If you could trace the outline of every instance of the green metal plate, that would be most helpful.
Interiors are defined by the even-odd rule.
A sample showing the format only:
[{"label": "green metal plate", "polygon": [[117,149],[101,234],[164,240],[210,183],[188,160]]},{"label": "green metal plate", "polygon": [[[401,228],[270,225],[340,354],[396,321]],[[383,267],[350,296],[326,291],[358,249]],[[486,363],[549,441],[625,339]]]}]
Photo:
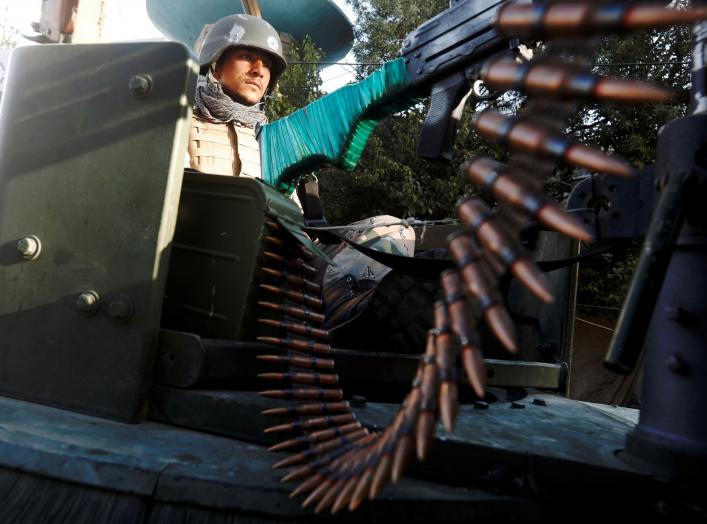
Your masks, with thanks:
[{"label": "green metal plate", "polygon": [[[0,111],[0,357],[0,391],[13,396],[126,421],[139,420],[155,353],[169,248],[175,224],[190,118],[190,102],[196,80],[195,67],[188,49],[174,42],[88,45],[50,45],[19,48],[15,51]],[[25,260],[17,250],[18,239],[34,235],[41,241],[41,254],[34,260]],[[76,299],[87,290],[95,291],[99,302],[90,315],[79,311]],[[131,90],[128,85],[137,74],[149,76],[147,93]]]}]

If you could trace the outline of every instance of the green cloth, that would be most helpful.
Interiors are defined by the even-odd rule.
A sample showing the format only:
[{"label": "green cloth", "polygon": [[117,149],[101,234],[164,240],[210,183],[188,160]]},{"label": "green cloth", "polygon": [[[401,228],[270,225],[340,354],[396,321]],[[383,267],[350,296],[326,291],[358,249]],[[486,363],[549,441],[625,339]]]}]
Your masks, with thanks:
[{"label": "green cloth", "polygon": [[420,100],[409,92],[409,77],[403,58],[388,62],[362,81],[345,86],[282,119],[263,126],[259,136],[263,180],[283,191],[291,190],[291,183],[300,175],[309,172],[320,164],[329,164],[351,171],[357,165],[369,136],[378,122],[387,116],[410,107]]}]

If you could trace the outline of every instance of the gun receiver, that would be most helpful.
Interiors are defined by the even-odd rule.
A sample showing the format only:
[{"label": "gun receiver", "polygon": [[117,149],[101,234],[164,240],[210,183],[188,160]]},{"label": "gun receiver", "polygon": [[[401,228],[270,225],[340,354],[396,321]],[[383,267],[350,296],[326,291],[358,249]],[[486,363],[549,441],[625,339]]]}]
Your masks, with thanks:
[{"label": "gun receiver", "polygon": [[508,40],[497,33],[494,26],[499,8],[506,4],[508,0],[454,0],[450,8],[415,29],[403,42],[402,54],[412,83],[430,94],[430,106],[418,142],[417,153],[421,158],[451,160],[451,150],[459,121],[473,81],[478,75],[484,61],[491,55],[508,46]]},{"label": "gun receiver", "polygon": [[427,97],[431,98],[429,111],[419,140],[418,154],[425,158],[449,160],[458,122],[473,80],[488,57],[508,45],[508,38],[499,35],[494,26],[498,12],[510,0],[454,0],[451,7],[417,28],[405,39],[400,58],[387,63],[364,80],[344,87],[312,103],[287,117],[262,127],[259,137],[264,181],[284,189],[298,176],[325,162],[351,171],[356,166],[367,140],[376,124],[386,116],[410,107]]}]

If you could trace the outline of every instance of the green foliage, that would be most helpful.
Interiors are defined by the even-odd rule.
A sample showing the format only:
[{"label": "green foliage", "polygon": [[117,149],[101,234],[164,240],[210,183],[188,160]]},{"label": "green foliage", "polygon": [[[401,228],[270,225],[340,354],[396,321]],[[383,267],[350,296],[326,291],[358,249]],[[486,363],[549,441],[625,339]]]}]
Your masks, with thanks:
[{"label": "green foliage", "polygon": [[[416,146],[426,111],[426,103],[383,121],[371,137],[357,169],[350,173],[329,169],[319,175],[327,219],[335,223],[345,223],[382,213],[398,216],[436,219],[451,217],[455,201],[471,188],[459,176],[459,167],[472,153],[494,149],[471,132],[470,120],[474,112],[474,102],[469,102],[457,138],[452,165],[429,162],[416,157]],[[448,7],[448,1],[436,0],[425,2],[417,0],[348,0],[356,16],[354,52],[357,62],[379,64],[397,57],[405,36],[426,20],[434,16]],[[378,67],[373,64],[358,67],[357,74],[361,79]]]},{"label": "green foliage", "polygon": [[[294,49],[286,58],[290,64],[285,73],[281,76],[275,89],[268,99],[266,105],[266,113],[270,121],[276,120],[285,116],[304,106],[322,96],[321,81],[316,63],[321,61],[324,55],[316,46],[308,36],[298,49]],[[312,62],[304,64],[292,63],[293,62]]]}]

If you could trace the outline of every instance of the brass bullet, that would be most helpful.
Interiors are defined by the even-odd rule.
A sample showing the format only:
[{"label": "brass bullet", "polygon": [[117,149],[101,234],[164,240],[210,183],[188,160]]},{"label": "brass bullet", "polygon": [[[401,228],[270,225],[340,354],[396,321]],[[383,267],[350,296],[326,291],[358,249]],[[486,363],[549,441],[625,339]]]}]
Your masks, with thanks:
[{"label": "brass bullet", "polygon": [[346,413],[350,413],[350,408],[348,402],[343,401],[341,402],[328,402],[305,404],[300,404],[295,406],[280,408],[273,408],[263,411],[263,415],[270,416],[312,416],[336,414]]},{"label": "brass bullet", "polygon": [[493,215],[479,199],[471,198],[461,203],[457,209],[459,218],[465,223],[469,224],[475,231],[481,243],[485,248],[494,253],[510,268],[512,274],[517,278],[532,292],[542,300],[552,302],[552,296],[547,281],[534,264],[521,255],[514,241],[494,223]]},{"label": "brass bullet", "polygon": [[472,317],[468,302],[465,293],[462,279],[459,273],[455,270],[446,270],[441,275],[441,285],[447,304],[450,320],[452,330],[463,344],[476,339],[476,335],[475,330],[476,324]]},{"label": "brass bullet", "polygon": [[312,444],[327,441],[333,438],[359,430],[362,426],[357,422],[347,424],[327,429],[320,430],[309,434],[282,442],[270,447],[268,451],[276,452],[299,446],[303,444]]},{"label": "brass bullet", "polygon": [[329,344],[319,343],[312,340],[301,339],[269,337],[260,336],[256,338],[260,342],[296,350],[296,351],[307,352],[324,355],[330,354],[331,348]]},{"label": "brass bullet", "polygon": [[381,457],[372,479],[369,492],[369,499],[372,500],[376,498],[380,493],[388,480],[390,476],[390,472],[392,464],[392,458],[389,453],[385,453]]},{"label": "brass bullet", "polygon": [[331,513],[334,514],[338,513],[348,505],[352,498],[357,485],[360,479],[357,475],[347,480],[343,488],[336,499],[332,508]]},{"label": "brass bullet", "polygon": [[320,293],[321,289],[320,285],[316,283],[297,275],[295,275],[289,272],[275,269],[263,266],[262,271],[273,278],[280,280],[284,280],[291,285],[307,291],[316,295]]},{"label": "brass bullet", "polygon": [[265,225],[270,229],[274,231],[282,232],[286,232],[285,231],[280,224],[273,220],[267,219],[265,221]]},{"label": "brass bullet", "polygon": [[324,359],[313,357],[283,356],[285,355],[259,355],[255,358],[259,360],[274,364],[279,364],[308,369],[314,369],[333,370],[335,366],[333,359]]},{"label": "brass bullet", "polygon": [[257,320],[263,324],[274,328],[287,331],[287,332],[309,338],[313,338],[326,341],[329,340],[329,331],[311,326],[311,324],[288,321],[283,321],[265,318],[261,318]]},{"label": "brass bullet", "polygon": [[309,493],[322,482],[323,477],[318,473],[303,482],[294,490],[290,493],[289,498],[295,498],[302,494]]},{"label": "brass bullet", "polygon": [[542,63],[521,64],[512,59],[505,57],[487,63],[480,75],[491,89],[498,90],[517,89],[535,95],[567,99],[585,98],[624,102],[641,102],[645,101],[662,102],[671,99],[671,92],[661,87],[646,83],[605,77],[578,68],[565,65]]},{"label": "brass bullet", "polygon": [[515,326],[508,313],[505,307],[500,304],[495,304],[487,309],[484,314],[484,318],[487,324],[491,329],[496,337],[508,351],[516,354],[518,350]]},{"label": "brass bullet", "polygon": [[471,345],[467,345],[462,348],[462,361],[469,383],[476,394],[480,398],[484,398],[485,394],[485,380],[486,376],[483,358],[482,354],[479,348]]},{"label": "brass bullet", "polygon": [[433,437],[436,424],[436,418],[434,413],[430,411],[423,411],[420,415],[417,422],[416,439],[416,448],[418,460],[424,461],[427,455]]},{"label": "brass bullet", "polygon": [[284,483],[306,479],[307,479],[316,473],[316,469],[309,464],[305,464],[307,465],[302,466],[291,472],[282,478],[280,482]]},{"label": "brass bullet", "polygon": [[257,377],[266,380],[277,381],[288,380],[294,383],[299,384],[333,386],[338,385],[338,375],[332,374],[309,373],[301,372],[279,373],[275,372],[257,374]]},{"label": "brass bullet", "polygon": [[319,417],[296,421],[288,424],[283,424],[265,429],[265,433],[282,433],[303,430],[307,431],[326,428],[332,426],[340,426],[355,420],[355,415],[352,413],[343,413],[345,414],[322,417]]},{"label": "brass bullet", "polygon": [[263,254],[265,258],[287,266],[295,271],[304,273],[310,276],[316,276],[318,272],[316,268],[306,263],[300,258],[288,258],[269,251],[264,251]]},{"label": "brass bullet", "polygon": [[694,7],[682,10],[673,9],[651,3],[622,5],[612,4],[601,5],[586,3],[558,3],[554,4],[509,4],[501,8],[497,16],[496,25],[499,31],[508,36],[542,37],[549,36],[584,37],[592,35],[652,28],[666,27],[672,25],[693,23],[707,18],[707,9],[703,7]]},{"label": "brass bullet", "polygon": [[391,469],[391,479],[393,483],[397,483],[402,477],[403,473],[407,466],[412,455],[413,450],[412,433],[406,433],[401,437],[396,446],[393,457],[393,461]]},{"label": "brass bullet", "polygon": [[342,490],[346,482],[343,478],[335,481],[331,487],[327,490],[324,496],[323,496],[314,510],[315,514],[318,514],[332,506],[341,490]]},{"label": "brass bullet", "polygon": [[370,487],[374,474],[374,468],[378,465],[375,463],[368,466],[361,476],[357,483],[349,505],[349,510],[354,511],[362,504],[369,492]]},{"label": "brass bullet", "polygon": [[269,235],[264,237],[264,241],[268,244],[270,244],[276,247],[281,247],[285,246],[285,241],[279,238]]},{"label": "brass bullet", "polygon": [[325,322],[325,315],[303,307],[280,304],[264,301],[259,301],[258,305],[267,309],[288,315],[298,319],[314,323],[320,325]]},{"label": "brass bullet", "polygon": [[343,399],[343,391],[339,389],[305,388],[300,389],[278,390],[269,390],[258,393],[266,398],[283,399],[308,400],[338,401]]},{"label": "brass bullet", "polygon": [[303,304],[310,307],[318,308],[318,309],[322,307],[322,300],[319,298],[300,291],[292,290],[266,284],[259,284],[260,288],[276,295],[284,297],[287,299],[299,304]]},{"label": "brass bullet", "polygon": [[547,226],[558,231],[583,241],[592,241],[592,236],[578,219],[563,210],[556,204],[549,201],[539,193],[530,190],[518,181],[508,168],[488,157],[479,157],[469,162],[467,166],[467,174],[470,181],[479,187],[489,188],[492,195],[498,200],[526,213],[531,217],[540,221]]},{"label": "brass bullet", "polygon": [[447,432],[453,431],[454,424],[456,419],[458,407],[458,387],[455,381],[444,381],[440,384],[439,399],[440,417]]},{"label": "brass bullet", "polygon": [[595,171],[621,176],[630,176],[634,171],[623,162],[607,156],[600,152],[579,144],[574,143],[562,136],[554,134],[530,122],[512,117],[493,110],[486,110],[474,119],[474,126],[481,136],[489,140],[501,143],[507,143],[509,147],[539,157],[555,158],[574,165]]},{"label": "brass bullet", "polygon": [[303,509],[321,500],[333,484],[333,480],[325,479],[316,488],[309,495],[305,500],[302,505]]}]

